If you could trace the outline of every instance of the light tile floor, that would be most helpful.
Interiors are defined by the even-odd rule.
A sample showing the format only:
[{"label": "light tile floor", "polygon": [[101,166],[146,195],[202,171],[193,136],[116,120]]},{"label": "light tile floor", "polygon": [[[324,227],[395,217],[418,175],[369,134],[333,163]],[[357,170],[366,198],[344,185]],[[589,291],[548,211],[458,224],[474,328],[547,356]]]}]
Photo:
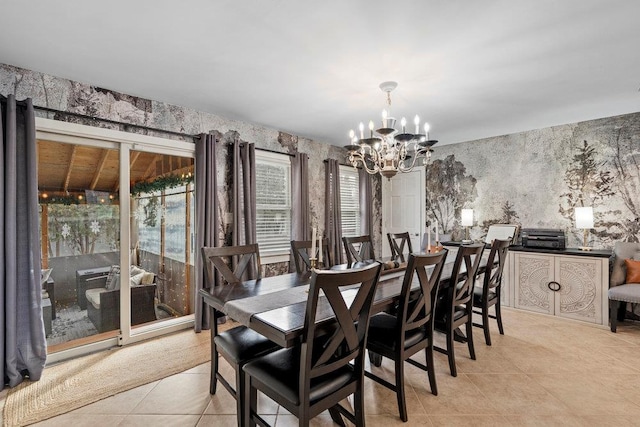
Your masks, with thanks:
[{"label": "light tile floor", "polygon": [[[409,423],[399,421],[394,393],[365,378],[366,420],[369,426],[570,426],[640,426],[640,323],[626,322],[619,326],[617,334],[611,333],[608,329],[521,311],[502,309],[506,335],[500,336],[492,320],[492,347],[486,347],[481,329],[474,328],[477,360],[470,360],[465,344],[456,344],[458,375],[450,377],[446,356],[435,353],[439,396],[432,396],[425,372],[406,364]],[[222,386],[214,397],[208,394],[209,364],[203,364],[195,368],[137,388],[37,424],[41,426],[236,426],[235,402]],[[266,398],[259,398],[259,410],[269,422],[279,427],[297,425],[297,419]],[[314,419],[312,426],[333,425],[327,413]],[[392,364],[386,359],[379,371],[392,378]],[[223,365],[227,378],[233,378],[230,366]]]}]

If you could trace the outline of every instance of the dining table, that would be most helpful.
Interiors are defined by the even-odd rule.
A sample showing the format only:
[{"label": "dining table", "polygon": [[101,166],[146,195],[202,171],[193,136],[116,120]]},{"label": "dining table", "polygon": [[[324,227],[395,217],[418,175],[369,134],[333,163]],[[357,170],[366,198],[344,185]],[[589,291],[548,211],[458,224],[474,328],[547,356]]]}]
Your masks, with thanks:
[{"label": "dining table", "polygon": [[[241,324],[258,332],[282,347],[290,347],[296,344],[302,334],[311,274],[307,273],[292,273],[217,286],[212,289],[200,289],[199,294],[210,308],[219,311]],[[372,314],[378,313],[392,307],[399,296],[401,291],[406,263],[397,262],[392,263],[387,260],[368,260],[351,264],[342,264],[331,267],[332,270],[343,270],[365,266],[374,262],[380,262],[389,267],[381,272],[373,302]],[[451,277],[457,249],[450,246],[440,280],[441,287],[446,286]],[[334,316],[327,302],[327,307],[319,306],[317,323],[330,322]],[[480,262],[481,269],[486,266],[489,251],[485,251]],[[342,293],[346,299],[355,294],[355,290],[347,290]],[[419,285],[417,278],[414,274],[413,286],[417,289]],[[464,262],[461,267],[464,273]]]}]

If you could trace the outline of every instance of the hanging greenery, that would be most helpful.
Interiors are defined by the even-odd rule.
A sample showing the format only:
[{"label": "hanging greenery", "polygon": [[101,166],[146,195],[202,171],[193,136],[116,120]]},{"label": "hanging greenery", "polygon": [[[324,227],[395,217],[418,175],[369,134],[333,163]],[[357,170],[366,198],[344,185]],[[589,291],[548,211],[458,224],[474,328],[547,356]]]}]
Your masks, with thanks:
[{"label": "hanging greenery", "polygon": [[175,188],[193,182],[193,175],[190,173],[186,175],[171,175],[161,176],[152,181],[148,181],[136,183],[131,189],[131,195],[137,196],[143,193],[151,193],[158,192],[170,188]]},{"label": "hanging greenery", "polygon": [[143,223],[147,226],[151,227],[155,227],[157,222],[157,213],[159,200],[157,195],[153,195],[147,200],[147,204],[144,207],[144,211],[145,217]]}]

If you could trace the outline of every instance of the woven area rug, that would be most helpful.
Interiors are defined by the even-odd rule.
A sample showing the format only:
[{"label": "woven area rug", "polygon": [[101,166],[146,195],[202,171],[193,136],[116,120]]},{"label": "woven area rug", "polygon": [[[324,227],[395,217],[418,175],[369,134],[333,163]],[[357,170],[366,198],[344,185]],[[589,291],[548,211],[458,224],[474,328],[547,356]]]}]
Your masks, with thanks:
[{"label": "woven area rug", "polygon": [[208,330],[197,334],[190,329],[185,331],[120,348],[104,351],[65,362],[46,368],[40,381],[26,381],[8,392],[5,402],[3,417],[3,426],[21,426],[44,420],[70,411],[116,394],[166,377],[189,369],[210,360],[210,334]]}]

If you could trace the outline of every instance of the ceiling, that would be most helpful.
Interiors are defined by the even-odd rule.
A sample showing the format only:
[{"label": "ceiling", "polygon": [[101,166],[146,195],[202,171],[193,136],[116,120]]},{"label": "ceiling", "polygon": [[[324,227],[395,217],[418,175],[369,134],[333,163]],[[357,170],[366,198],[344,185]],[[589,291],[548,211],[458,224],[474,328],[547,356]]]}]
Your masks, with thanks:
[{"label": "ceiling", "polygon": [[377,85],[389,79],[400,83],[392,95],[393,116],[406,116],[410,123],[415,113],[431,124],[431,136],[445,144],[640,111],[640,0],[597,0],[373,1],[192,0],[188,2],[165,0],[90,2],[85,0],[47,1],[2,0],[3,35],[0,39],[0,62],[147,98],[209,112],[228,118],[255,123],[335,145],[347,145],[349,131],[362,121],[379,120],[386,98]]},{"label": "ceiling", "polygon": [[[50,197],[58,196],[84,197],[87,190],[113,194],[119,191],[119,150],[54,142],[43,140],[38,140],[38,188],[41,194],[46,194]],[[189,158],[136,151],[132,151],[129,163],[130,184],[134,185],[141,182],[149,182],[160,177],[173,175],[180,176],[193,173],[193,159]]]}]

